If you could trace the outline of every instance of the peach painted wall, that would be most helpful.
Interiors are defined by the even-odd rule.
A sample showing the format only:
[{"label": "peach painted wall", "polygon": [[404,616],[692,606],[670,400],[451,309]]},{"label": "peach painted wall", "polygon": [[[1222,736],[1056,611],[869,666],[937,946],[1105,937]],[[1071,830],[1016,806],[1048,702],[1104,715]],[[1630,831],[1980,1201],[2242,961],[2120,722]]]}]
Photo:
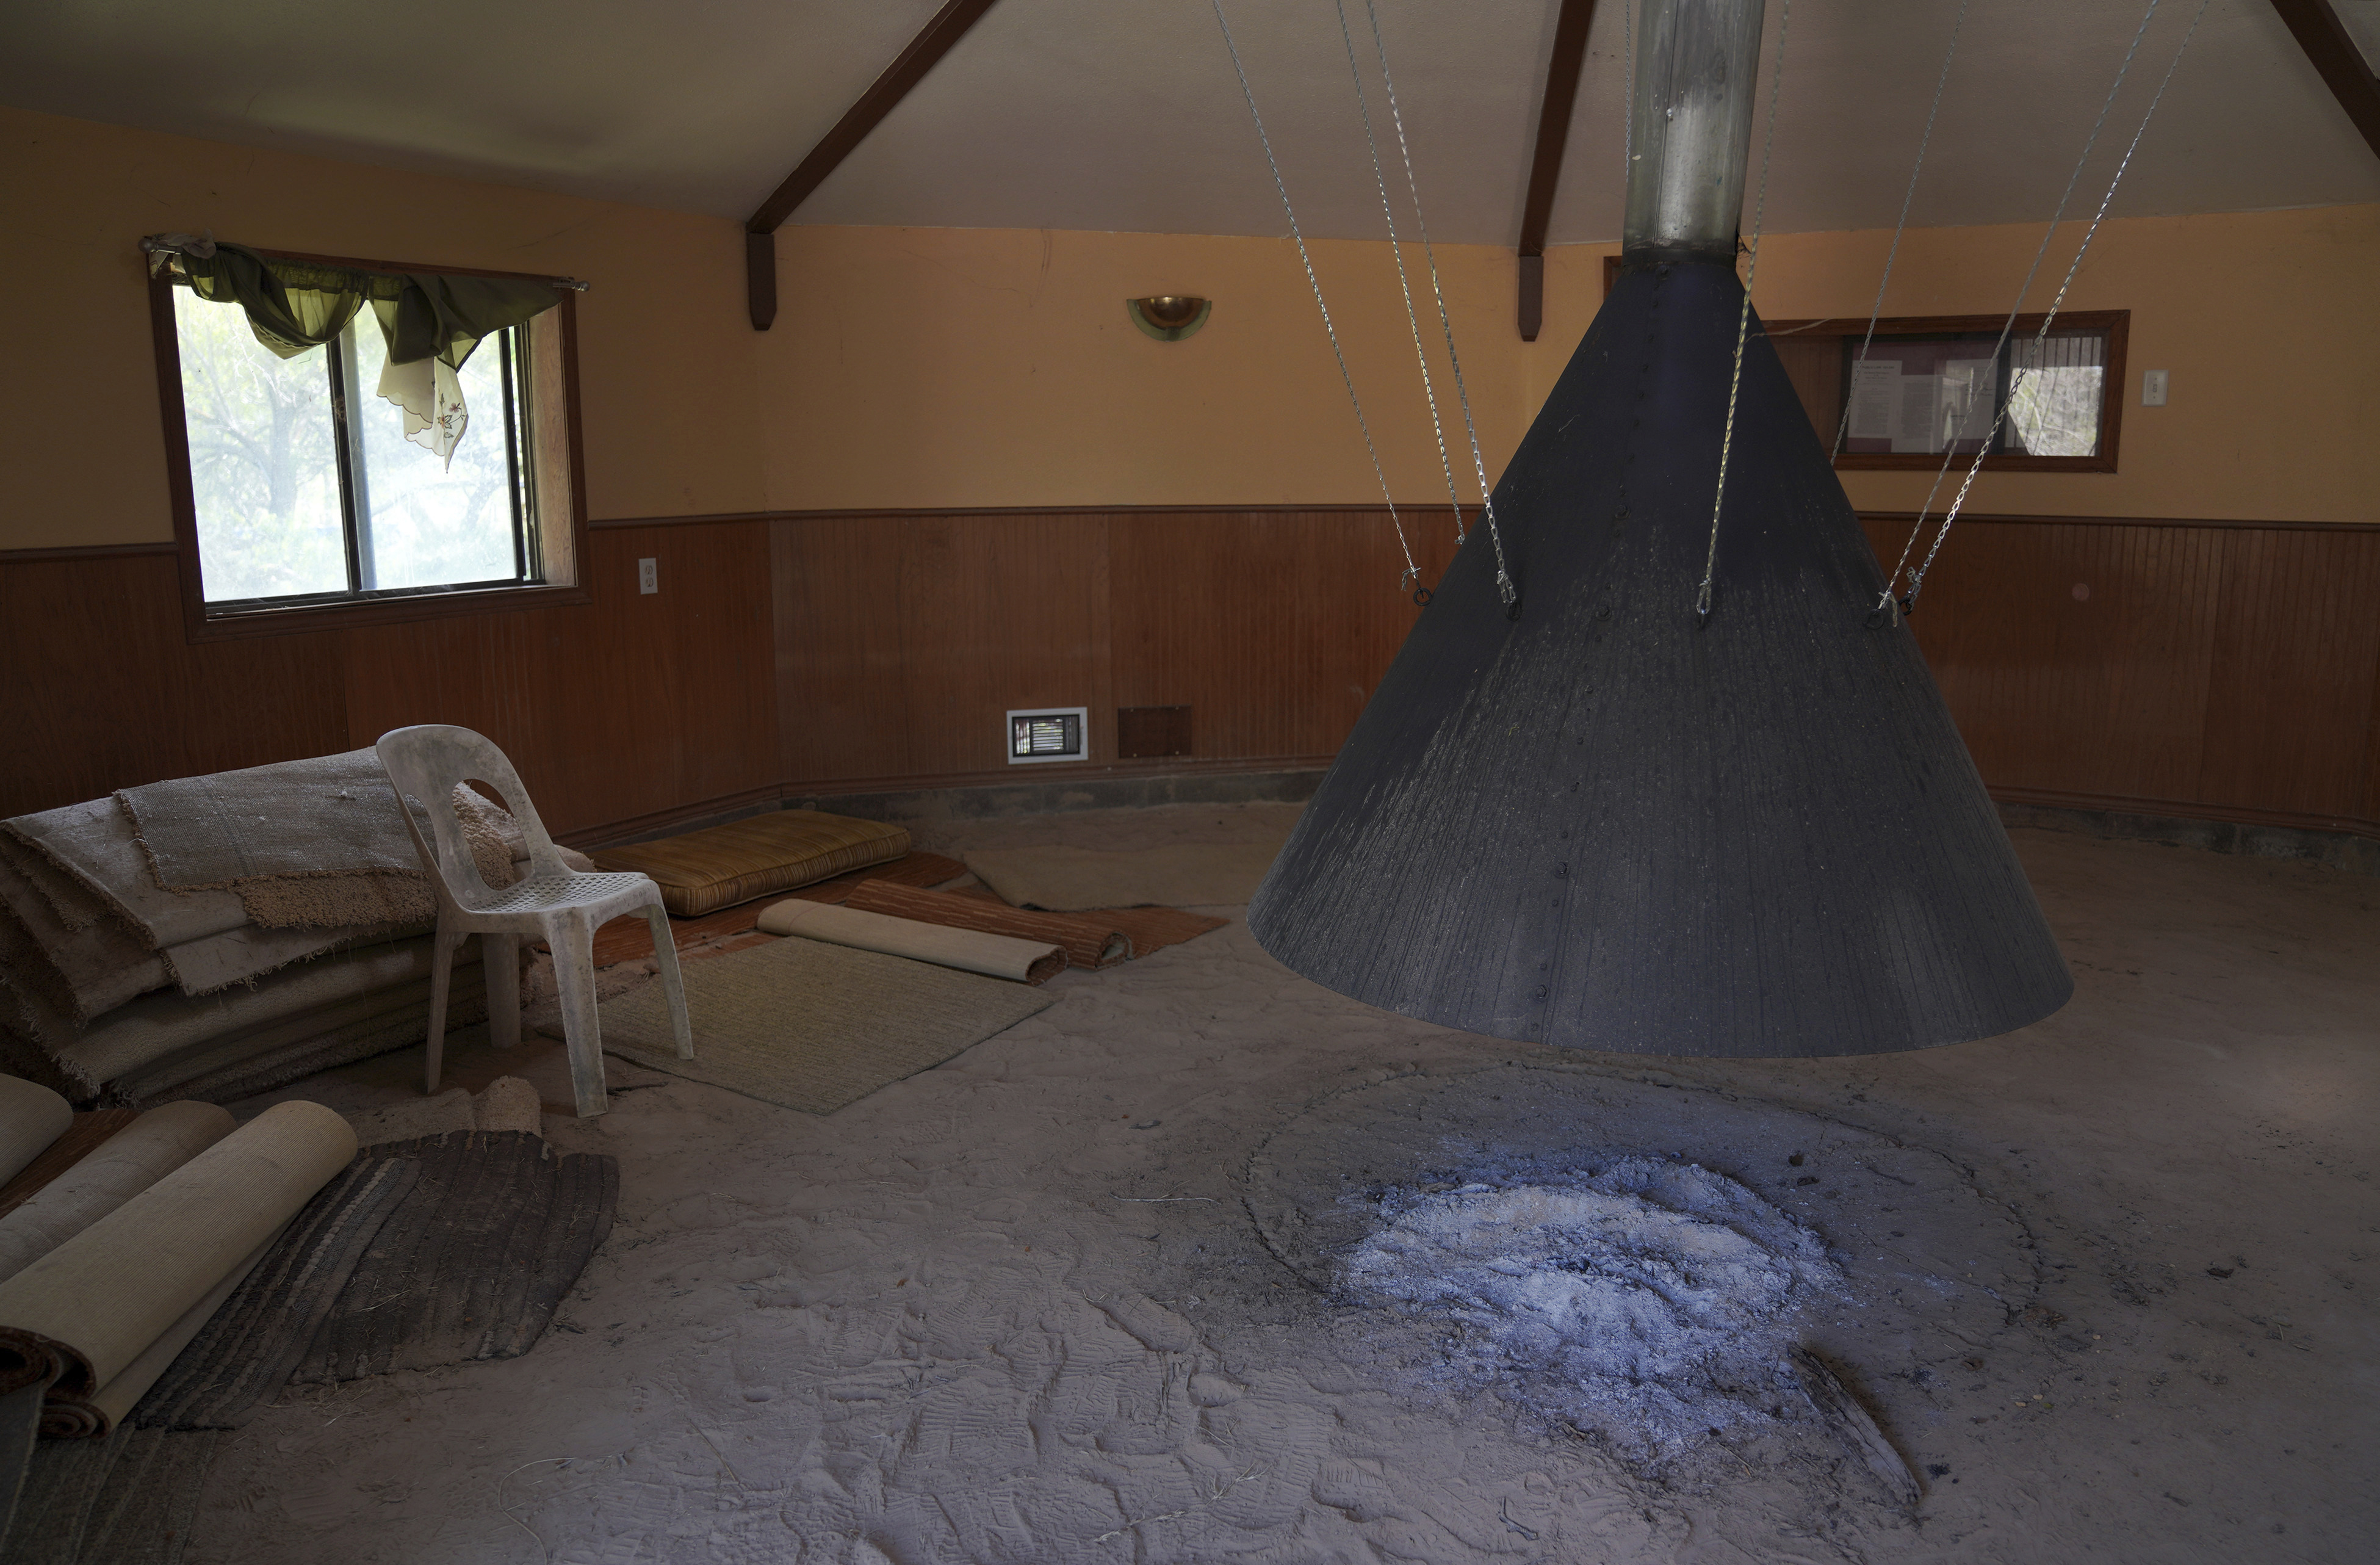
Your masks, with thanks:
[{"label": "peach painted wall", "polygon": [[[802,228],[780,237],[787,310],[759,348],[771,503],[785,507],[1314,503],[1370,501],[1379,492],[1293,249],[1286,240],[1020,231]],[[2068,295],[2067,308],[2132,311],[2119,474],[1985,474],[1968,503],[1983,512],[2336,521],[2380,516],[2380,206],[2107,223]],[[1437,253],[1488,475],[1498,473],[1601,301],[1603,245],[1549,253],[1546,328],[1534,346],[1512,329],[1513,261],[1499,249],[1442,246]],[[1397,501],[1425,506],[1445,492],[1392,262],[1382,244],[1319,243],[1314,257]],[[1914,231],[1905,237],[1886,308],[1892,314],[2004,313],[2041,239],[2038,225]],[[1767,244],[1755,302],[1774,318],[1866,317],[1890,236],[1883,232],[1773,236]],[[1149,341],[1125,320],[1124,297],[1174,290],[1217,299],[1209,325],[1178,345]],[[1847,473],[1854,503],[1874,509],[1912,509],[1924,499],[1927,474]],[[1462,492],[1476,495],[1427,292],[1417,293]],[[2041,309],[2064,273],[2080,226],[2066,226],[2029,298]],[[2138,406],[2140,370],[2169,371],[2170,406]]]},{"label": "peach painted wall", "polygon": [[[2119,472],[2111,474],[1985,473],[1967,503],[1984,513],[2350,522],[2380,519],[2380,206],[2111,221],[2101,228],[2066,300],[2067,309],[2131,311]],[[1888,314],[1994,314],[2007,311],[2043,237],[2040,224],[1911,231],[1904,237],[1884,308]],[[1891,236],[1889,231],[1774,236],[1764,243],[1754,302],[1770,319],[1867,318]],[[1547,341],[1573,346],[1600,299],[1603,247],[1565,247],[1548,255]],[[1848,492],[1862,508],[1913,511],[1925,498],[1930,473],[1846,472]],[[2068,224],[2044,262],[2027,307],[2044,309],[2070,264],[2082,225]],[[2155,368],[2170,371],[2170,404],[2162,409],[2139,406],[2141,371]],[[1529,406],[1541,400],[1561,363],[1551,354],[1527,363]]]},{"label": "peach painted wall", "polygon": [[[1378,503],[1381,491],[1294,247],[1286,239],[1043,231],[796,227],[779,234],[782,315],[759,346],[761,396],[771,419],[768,472],[772,503],[783,507],[1160,504]],[[1318,242],[1311,249],[1392,494],[1400,504],[1444,506],[1447,490],[1392,258],[1385,243]],[[1498,473],[1525,427],[1508,252],[1483,247],[1439,247],[1436,255],[1488,474]],[[1475,502],[1479,488],[1418,248],[1407,256],[1460,493]],[[1180,343],[1153,341],[1128,320],[1125,299],[1160,293],[1200,294],[1216,301],[1207,326]]]},{"label": "peach painted wall", "polygon": [[0,515],[0,549],[153,541],[172,538],[140,237],[157,231],[204,232],[268,249],[588,277],[595,285],[579,299],[583,416],[591,510],[597,516],[696,514],[757,509],[762,503],[740,250],[734,225],[705,218],[257,150],[0,108],[0,218],[18,242],[0,249],[0,297],[10,301],[9,362],[20,371],[0,378],[0,468],[9,479]]},{"label": "peach painted wall", "polygon": [[[0,549],[145,541],[171,537],[137,237],[159,229],[201,230],[272,248],[581,275],[582,385],[591,514],[605,518],[812,508],[1373,503],[1380,492],[1294,251],[1287,240],[1075,232],[790,227],[779,235],[781,316],[765,335],[745,323],[741,239],[733,223],[0,110],[1,216],[37,243],[0,254],[0,289],[13,301],[11,360],[42,367],[0,389],[0,467],[11,479]],[[2329,521],[2380,517],[2380,206],[2108,223],[2068,303],[2133,311],[2121,473],[1985,475],[1969,503],[1979,511]],[[1446,246],[1437,254],[1487,471],[1495,477],[1601,300],[1601,246],[1561,247],[1548,256],[1546,331],[1524,346],[1512,328],[1513,260],[1500,247]],[[1425,511],[1446,495],[1391,256],[1380,243],[1323,242],[1314,253],[1393,494]],[[1904,237],[1888,311],[1980,314],[2005,309],[2040,237],[2036,226],[1915,231]],[[1889,234],[1776,235],[1767,243],[1755,300],[1772,317],[1865,316]],[[1126,297],[1177,290],[1217,299],[1206,330],[1177,345],[1145,338],[1125,319]],[[1478,491],[1426,279],[1407,250],[1461,494]],[[1925,488],[1918,474],[1852,473],[1846,482],[1863,507],[1912,509]],[[2138,408],[2140,370],[2170,370],[2172,406]],[[2068,257],[2055,249],[2033,301],[2045,299]]]}]

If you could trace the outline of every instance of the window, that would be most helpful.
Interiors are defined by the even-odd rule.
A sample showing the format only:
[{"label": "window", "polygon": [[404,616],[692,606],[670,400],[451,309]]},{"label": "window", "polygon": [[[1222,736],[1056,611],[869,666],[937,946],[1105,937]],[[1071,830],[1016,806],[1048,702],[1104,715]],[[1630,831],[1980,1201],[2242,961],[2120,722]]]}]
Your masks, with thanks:
[{"label": "window", "polygon": [[585,599],[574,584],[580,520],[570,429],[571,295],[542,313],[479,336],[458,368],[412,377],[434,400],[427,419],[381,392],[401,377],[384,378],[399,285],[420,269],[327,261],[375,273],[387,286],[359,305],[342,329],[285,357],[261,341],[241,302],[200,297],[176,266],[165,267],[155,286],[168,447],[180,456],[177,515],[192,634],[198,638]]},{"label": "window", "polygon": [[2020,317],[2004,346],[1999,339],[2006,317],[1885,318],[1862,354],[1864,320],[1767,322],[1767,333],[1824,444],[1834,450],[1840,432],[1839,468],[1932,468],[1983,452],[1985,469],[2115,471],[2128,312],[2063,312],[2043,338],[2041,316]]},{"label": "window", "polygon": [[[2043,315],[2018,315],[2006,347],[1995,352],[2008,316],[1878,318],[1863,370],[1859,361],[1865,318],[1762,321],[1825,447],[1834,452],[1838,431],[1845,438],[1834,459],[1837,468],[1939,468],[1945,455],[1970,457],[1988,439],[1985,470],[2116,471],[2129,311],[2061,311],[2037,351]],[[1620,276],[1621,257],[1604,257],[1603,293],[1608,297]],[[2004,398],[2008,414],[1996,432],[1991,426]]]}]

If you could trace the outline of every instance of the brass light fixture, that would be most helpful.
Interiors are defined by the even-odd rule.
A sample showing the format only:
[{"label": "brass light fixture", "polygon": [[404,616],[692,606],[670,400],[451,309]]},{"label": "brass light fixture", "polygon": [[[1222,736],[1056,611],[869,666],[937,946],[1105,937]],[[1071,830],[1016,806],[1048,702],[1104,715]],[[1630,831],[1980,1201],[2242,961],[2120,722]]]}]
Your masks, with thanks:
[{"label": "brass light fixture", "polygon": [[1211,300],[1197,297],[1161,295],[1126,300],[1127,311],[1135,325],[1146,334],[1161,342],[1175,342],[1193,335],[1204,326],[1211,310]]}]

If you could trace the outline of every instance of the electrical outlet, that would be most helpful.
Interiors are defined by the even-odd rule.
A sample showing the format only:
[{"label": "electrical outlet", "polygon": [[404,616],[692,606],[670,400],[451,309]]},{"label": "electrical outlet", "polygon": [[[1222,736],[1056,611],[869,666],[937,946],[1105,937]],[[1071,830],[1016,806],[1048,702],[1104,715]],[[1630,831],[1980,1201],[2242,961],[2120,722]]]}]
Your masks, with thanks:
[{"label": "electrical outlet", "polygon": [[638,561],[638,591],[642,595],[658,594],[658,581],[657,558],[642,558]]},{"label": "electrical outlet", "polygon": [[2168,405],[2168,371],[2161,369],[2143,371],[2141,405],[2144,406],[2163,406]]}]

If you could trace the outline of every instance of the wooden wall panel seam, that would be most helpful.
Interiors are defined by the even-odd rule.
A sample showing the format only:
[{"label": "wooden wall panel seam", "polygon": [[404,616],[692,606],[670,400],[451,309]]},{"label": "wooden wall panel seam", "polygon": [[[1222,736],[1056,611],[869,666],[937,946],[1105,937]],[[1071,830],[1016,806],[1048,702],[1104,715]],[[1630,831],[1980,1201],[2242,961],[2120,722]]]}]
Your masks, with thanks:
[{"label": "wooden wall panel seam", "polygon": [[[861,519],[903,519],[926,516],[1236,516],[1386,515],[1379,502],[1366,503],[918,507],[843,507],[596,518],[587,524],[593,528],[759,524],[795,521]],[[2068,524],[2115,527],[2190,528],[2305,530],[2318,532],[2380,532],[2380,524],[2280,518],[2191,518],[2046,513],[2038,514],[1961,512],[1960,524]],[[1918,514],[1905,511],[1862,510],[1863,519],[1912,522]],[[1429,501],[1400,505],[1400,516],[1442,516]],[[1467,503],[1463,508],[1466,528],[1481,516],[1480,506]]]},{"label": "wooden wall panel seam", "polygon": [[[770,524],[789,521],[856,518],[901,518],[923,516],[978,516],[1075,515],[1145,515],[1378,514],[1382,509],[1376,502],[1319,504],[1187,505],[910,508],[831,508],[590,518],[589,529]],[[1961,513],[1961,524],[2073,524],[2115,527],[2279,529],[2333,532],[2380,531],[2380,523],[2263,519],[2138,517],[2045,514]],[[170,540],[0,550],[0,565],[63,559],[175,552],[178,547]],[[1912,522],[1917,513],[1863,510],[1863,519]],[[1465,505],[1466,527],[1479,516],[1478,506]],[[1427,514],[1427,505],[1408,508]]]},{"label": "wooden wall panel seam", "polygon": [[[2092,515],[1973,513],[1962,511],[1958,518],[1960,527],[1971,523],[1988,525],[2083,526],[2104,528],[2199,528],[2325,533],[2380,533],[2380,523],[2269,519],[2150,517]],[[1913,523],[1921,514],[1904,511],[1862,510],[1858,514],[1864,521]],[[1939,511],[1926,514],[1938,522]]]},{"label": "wooden wall panel seam", "polygon": [[2364,815],[2325,815],[2279,810],[2208,806],[2188,799],[2134,796],[1989,784],[1986,791],[1993,799],[2002,803],[2105,813],[2140,815],[2281,828],[2380,839],[2380,819]]},{"label": "wooden wall panel seam", "polygon": [[82,560],[154,556],[178,556],[178,544],[169,541],[14,549],[0,551],[0,565],[48,563]]}]

